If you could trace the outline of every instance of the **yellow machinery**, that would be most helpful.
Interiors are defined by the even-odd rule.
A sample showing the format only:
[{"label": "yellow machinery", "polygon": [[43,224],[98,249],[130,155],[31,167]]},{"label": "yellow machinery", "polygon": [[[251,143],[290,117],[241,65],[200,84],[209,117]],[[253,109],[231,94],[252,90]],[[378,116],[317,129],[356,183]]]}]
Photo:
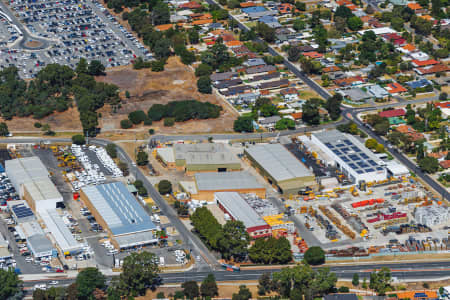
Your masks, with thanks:
[{"label": "yellow machinery", "polygon": [[373,192],[373,190],[369,189],[367,193],[365,194],[367,195],[371,195]]}]

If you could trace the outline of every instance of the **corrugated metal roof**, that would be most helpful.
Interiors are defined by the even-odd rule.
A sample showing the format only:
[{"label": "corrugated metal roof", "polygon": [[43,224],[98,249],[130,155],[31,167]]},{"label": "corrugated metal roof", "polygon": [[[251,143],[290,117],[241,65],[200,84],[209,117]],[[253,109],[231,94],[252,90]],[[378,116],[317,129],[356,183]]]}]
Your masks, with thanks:
[{"label": "corrugated metal roof", "polygon": [[186,164],[240,164],[240,162],[236,156],[223,144],[207,143],[202,143],[200,144],[178,144],[174,145],[175,159],[186,160]]},{"label": "corrugated metal roof", "polygon": [[27,242],[34,255],[39,255],[39,253],[47,252],[51,252],[54,248],[52,244],[48,238],[45,235],[41,234],[37,234],[27,238]]},{"label": "corrugated metal roof", "polygon": [[24,187],[25,187],[32,197],[34,201],[46,200],[53,199],[61,199],[62,201],[62,196],[57,189],[53,183],[49,178],[43,178],[23,183]]},{"label": "corrugated metal roof", "polygon": [[107,224],[114,236],[154,230],[156,227],[151,220],[149,216],[138,203],[135,197],[131,194],[123,183],[119,182],[112,183],[93,186],[89,186],[82,189],[89,199],[92,204],[101,215],[104,220]]},{"label": "corrugated metal roof", "polygon": [[206,190],[215,191],[226,190],[230,190],[237,189],[235,190],[248,189],[260,189],[264,188],[251,174],[245,171],[239,172],[224,172],[214,173],[210,172],[204,173],[196,173],[195,176],[198,191]]},{"label": "corrugated metal roof", "polygon": [[264,144],[260,145],[252,146],[245,150],[256,162],[278,182],[291,179],[305,177],[313,176],[315,175],[290,152],[286,148],[279,144]]},{"label": "corrugated metal roof", "polygon": [[255,211],[245,200],[239,193],[235,192],[216,192],[215,197],[216,201],[221,204],[230,215],[236,220],[242,221],[247,228],[268,225]]},{"label": "corrugated metal roof", "polygon": [[163,148],[157,148],[157,153],[163,160],[163,161],[167,163],[171,163],[175,162],[175,158],[174,149],[171,147],[165,147]]},{"label": "corrugated metal roof", "polygon": [[82,249],[84,245],[76,241],[72,234],[56,210],[57,209],[50,209],[42,212],[40,214],[47,228],[47,231],[51,233],[54,237],[59,246],[63,252],[69,251],[70,252],[77,251]]},{"label": "corrugated metal roof", "polygon": [[128,235],[119,236],[114,238],[119,245],[120,248],[127,248],[139,245],[145,245],[158,242],[158,239],[149,231],[145,231],[147,232],[141,232]]},{"label": "corrugated metal roof", "polygon": [[30,237],[34,235],[40,234],[44,234],[44,232],[40,226],[36,221],[31,221],[33,222],[27,222],[19,224],[19,228],[21,228],[23,233],[25,237],[26,238]]}]

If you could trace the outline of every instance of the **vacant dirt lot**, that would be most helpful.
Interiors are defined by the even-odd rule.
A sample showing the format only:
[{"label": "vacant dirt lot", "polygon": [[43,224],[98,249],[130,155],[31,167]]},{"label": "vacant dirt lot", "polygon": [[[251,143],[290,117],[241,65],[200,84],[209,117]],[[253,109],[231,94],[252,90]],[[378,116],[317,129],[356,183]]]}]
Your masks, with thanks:
[{"label": "vacant dirt lot", "polygon": [[196,78],[192,69],[180,62],[179,58],[175,57],[171,57],[165,67],[165,71],[161,72],[152,72],[148,69],[140,70],[133,70],[131,66],[117,68],[107,71],[107,76],[97,78],[97,80],[115,84],[120,87],[122,95],[128,90],[131,97],[125,100],[115,114],[111,112],[111,108],[107,106],[100,110],[102,116],[100,124],[104,131],[107,131],[120,129],[120,120],[127,118],[128,113],[139,109],[146,112],[154,103],[166,104],[170,101],[195,99],[201,101],[208,101],[215,104],[221,105],[223,109],[222,115],[217,119],[203,120],[195,120],[182,123],[177,123],[172,127],[164,127],[162,122],[157,122],[150,126],[136,127],[146,131],[150,128],[154,128],[157,133],[200,133],[232,131],[232,125],[237,113],[230,108],[216,95],[206,95],[198,92],[196,84]]},{"label": "vacant dirt lot", "polygon": [[[43,131],[39,128],[35,128],[34,125],[37,122],[44,124],[48,123],[53,131],[69,131],[73,132],[82,131],[82,128],[79,117],[79,113],[76,107],[73,107],[64,112],[56,112],[49,116],[39,120],[35,119],[31,117],[25,118],[21,118],[15,117],[11,120],[6,122],[10,131],[14,133],[15,132],[22,132],[33,131],[40,132]],[[0,121],[5,121],[0,118]]]}]

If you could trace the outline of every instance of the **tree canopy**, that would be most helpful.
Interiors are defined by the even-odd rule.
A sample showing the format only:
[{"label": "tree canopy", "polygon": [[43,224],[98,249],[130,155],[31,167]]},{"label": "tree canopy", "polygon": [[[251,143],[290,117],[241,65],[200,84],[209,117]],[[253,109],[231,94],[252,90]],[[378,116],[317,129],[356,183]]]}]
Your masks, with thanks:
[{"label": "tree canopy", "polygon": [[103,274],[96,268],[88,267],[79,272],[76,279],[76,283],[78,299],[91,299],[92,294],[95,289],[103,289],[106,287],[105,278]]},{"label": "tree canopy", "polygon": [[17,273],[15,273],[13,269],[6,270],[0,269],[0,299],[7,299],[15,295],[20,293],[22,289],[21,285],[22,283]]}]

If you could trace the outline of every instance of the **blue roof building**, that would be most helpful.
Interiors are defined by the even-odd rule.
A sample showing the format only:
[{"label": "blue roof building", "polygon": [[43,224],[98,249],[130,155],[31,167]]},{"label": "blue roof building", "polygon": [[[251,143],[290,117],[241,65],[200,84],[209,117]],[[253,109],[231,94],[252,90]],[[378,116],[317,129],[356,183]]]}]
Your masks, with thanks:
[{"label": "blue roof building", "polygon": [[413,89],[422,88],[432,84],[429,80],[425,79],[419,79],[421,80],[413,81],[406,82],[406,85]]},{"label": "blue roof building", "polygon": [[258,13],[261,12],[266,11],[266,8],[262,6],[256,6],[252,7],[242,8],[241,11],[246,14],[254,13]]}]

